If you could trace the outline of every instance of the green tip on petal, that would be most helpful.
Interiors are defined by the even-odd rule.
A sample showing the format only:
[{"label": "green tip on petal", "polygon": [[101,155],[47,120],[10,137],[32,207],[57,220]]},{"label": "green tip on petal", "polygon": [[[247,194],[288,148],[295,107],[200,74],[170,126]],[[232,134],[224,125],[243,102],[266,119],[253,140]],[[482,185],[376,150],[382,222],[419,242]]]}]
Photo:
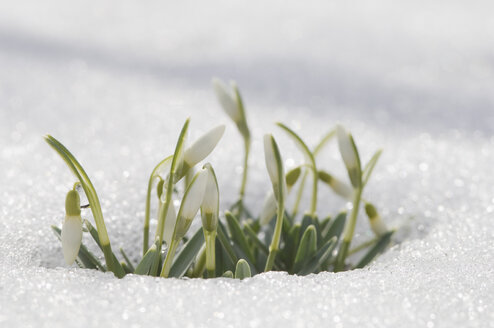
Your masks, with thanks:
[{"label": "green tip on petal", "polygon": [[73,190],[70,190],[67,194],[65,204],[66,214],[69,216],[75,216],[80,215],[81,212],[80,207],[80,197],[77,191]]}]

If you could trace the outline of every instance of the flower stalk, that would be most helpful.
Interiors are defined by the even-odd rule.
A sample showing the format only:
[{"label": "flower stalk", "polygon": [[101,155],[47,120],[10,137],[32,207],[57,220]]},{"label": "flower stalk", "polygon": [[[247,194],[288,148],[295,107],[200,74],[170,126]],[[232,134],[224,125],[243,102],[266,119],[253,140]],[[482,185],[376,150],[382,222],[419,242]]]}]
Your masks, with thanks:
[{"label": "flower stalk", "polygon": [[277,202],[277,216],[275,228],[272,240],[269,248],[269,252],[265,267],[265,272],[272,270],[277,253],[279,249],[283,220],[284,210],[284,204],[286,193],[286,183],[282,161],[278,146],[273,136],[268,134],[264,138],[264,149],[266,166],[273,187],[273,191]]}]

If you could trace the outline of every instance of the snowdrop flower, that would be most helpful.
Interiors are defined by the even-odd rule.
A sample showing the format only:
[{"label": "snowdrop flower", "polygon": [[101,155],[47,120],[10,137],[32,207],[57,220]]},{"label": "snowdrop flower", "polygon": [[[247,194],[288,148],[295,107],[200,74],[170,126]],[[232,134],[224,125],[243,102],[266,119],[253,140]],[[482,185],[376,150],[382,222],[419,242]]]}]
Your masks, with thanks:
[{"label": "snowdrop flower", "polygon": [[208,163],[203,167],[209,171],[206,188],[204,195],[201,206],[201,214],[202,222],[204,229],[210,232],[216,231],[218,221],[219,211],[219,190],[215,173],[211,165]]},{"label": "snowdrop flower", "polygon": [[242,113],[238,103],[236,97],[222,81],[215,77],[212,81],[214,90],[219,101],[222,107],[226,113],[235,123],[239,124],[242,120]]},{"label": "snowdrop flower", "polygon": [[209,170],[203,168],[195,175],[185,193],[179,210],[175,231],[174,240],[178,241],[183,237],[189,228],[201,205],[203,200],[209,176]]},{"label": "snowdrop flower", "polygon": [[66,215],[62,228],[61,236],[63,256],[68,265],[72,264],[75,260],[78,254],[82,239],[82,222],[80,206],[80,198],[78,192],[74,190],[72,190],[67,193],[65,205]]},{"label": "snowdrop flower", "polygon": [[371,204],[366,202],[365,206],[365,210],[369,219],[371,228],[375,235],[379,237],[380,237],[387,233],[388,229],[378,213],[377,212],[376,208]]},{"label": "snowdrop flower", "polygon": [[242,101],[237,87],[235,83],[231,81],[231,88],[229,88],[220,80],[215,77],[212,81],[214,89],[221,106],[228,116],[234,121],[245,140],[250,140],[250,132],[248,126]]},{"label": "snowdrop flower", "polygon": [[359,188],[361,184],[361,166],[360,161],[356,147],[354,143],[353,138],[349,132],[344,129],[341,125],[337,125],[336,129],[337,133],[339,149],[343,160],[348,172],[351,181],[354,188]]},{"label": "snowdrop flower", "polygon": [[185,150],[184,157],[184,162],[187,167],[192,167],[201,161],[209,155],[213,150],[223,135],[225,130],[225,125],[219,125],[208,132],[201,137],[193,144]]},{"label": "snowdrop flower", "polygon": [[[177,217],[175,212],[175,208],[173,202],[173,198],[168,206],[168,210],[165,218],[164,233],[164,240],[168,246],[170,244],[172,240],[175,227],[177,221]],[[163,210],[164,206],[163,207],[163,202],[160,202],[160,210]]]},{"label": "snowdrop flower", "polygon": [[[261,225],[265,225],[269,223],[271,219],[275,216],[277,207],[276,200],[274,194],[272,190],[270,190],[265,197],[264,201],[260,215],[260,221]],[[289,171],[286,175],[286,179],[287,192],[289,193],[291,189],[294,185],[298,179],[301,173],[301,167],[299,166]]]},{"label": "snowdrop flower", "polygon": [[323,171],[319,171],[318,174],[320,180],[324,182],[338,195],[344,198],[344,199],[351,200],[353,195],[353,189],[349,186],[343,182],[329,174],[329,173]]},{"label": "snowdrop flower", "polygon": [[270,190],[266,196],[264,200],[264,201],[260,215],[260,224],[263,225],[267,225],[276,214],[277,204],[276,205],[276,200],[274,194],[272,190]]},{"label": "snowdrop flower", "polygon": [[[286,182],[284,178],[285,177],[283,167],[281,164],[281,158],[279,158],[280,155],[274,140],[273,136],[270,134],[266,134],[264,137],[264,145],[265,161],[269,176],[273,186],[273,189],[276,200],[279,201],[279,197],[282,196],[285,200],[287,191]],[[283,195],[279,195],[279,188],[280,184]]]}]

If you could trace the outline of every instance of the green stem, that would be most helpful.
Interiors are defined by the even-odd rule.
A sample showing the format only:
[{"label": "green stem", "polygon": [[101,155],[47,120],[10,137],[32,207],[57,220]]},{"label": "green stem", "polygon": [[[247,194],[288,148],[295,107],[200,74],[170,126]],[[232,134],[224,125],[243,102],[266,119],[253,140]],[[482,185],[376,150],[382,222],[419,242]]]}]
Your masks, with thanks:
[{"label": "green stem", "polygon": [[317,170],[315,165],[315,161],[314,160],[313,167],[313,182],[312,197],[311,201],[310,214],[313,219],[316,215],[317,207],[317,203],[318,183],[318,175]]},{"label": "green stem", "polygon": [[173,239],[169,247],[163,266],[160,276],[166,278],[170,275],[169,274],[173,260],[175,253],[177,247],[179,242],[178,240]]},{"label": "green stem", "polygon": [[296,197],[292,212],[292,217],[295,218],[298,213],[298,211],[300,203],[303,193],[307,177],[309,172],[306,169],[304,173],[304,174],[300,183],[300,184]]},{"label": "green stem", "polygon": [[372,239],[363,243],[352,249],[348,252],[348,256],[349,256],[358,252],[370,246],[375,243],[378,239],[378,237],[376,237]]},{"label": "green stem", "polygon": [[206,269],[208,274],[208,278],[214,278],[215,276],[216,269],[215,262],[215,247],[216,231],[208,231],[204,230],[205,239],[206,247]]},{"label": "green stem", "polygon": [[149,247],[149,232],[150,216],[150,212],[151,194],[152,190],[153,174],[152,174],[149,180],[146,198],[145,218],[144,222],[143,235],[143,256],[145,255]]},{"label": "green stem", "polygon": [[243,167],[242,179],[240,188],[239,197],[238,215],[237,215],[239,219],[240,219],[243,213],[243,200],[245,193],[248,171],[248,163],[250,151],[250,138],[245,138],[244,141],[244,151],[245,149]]},{"label": "green stem", "polygon": [[358,213],[361,200],[362,190],[362,186],[358,187],[355,191],[352,211],[350,217],[345,227],[343,240],[339,251],[337,261],[335,265],[335,271],[341,271],[344,269],[346,257],[348,256],[348,251],[354,234]]},{"label": "green stem", "polygon": [[265,268],[265,272],[271,271],[275,261],[276,255],[277,254],[281,237],[282,228],[284,212],[284,201],[282,198],[279,204],[278,202],[278,208],[277,219],[274,233],[272,241],[269,248],[269,253]]},{"label": "green stem", "polygon": [[172,156],[168,156],[168,157],[164,159],[156,165],[151,174],[149,179],[148,184],[146,199],[145,218],[144,222],[143,235],[143,257],[149,248],[149,235],[150,213],[151,196],[152,190],[153,180],[157,177],[157,173],[161,166],[165,164],[167,161],[171,160]]}]

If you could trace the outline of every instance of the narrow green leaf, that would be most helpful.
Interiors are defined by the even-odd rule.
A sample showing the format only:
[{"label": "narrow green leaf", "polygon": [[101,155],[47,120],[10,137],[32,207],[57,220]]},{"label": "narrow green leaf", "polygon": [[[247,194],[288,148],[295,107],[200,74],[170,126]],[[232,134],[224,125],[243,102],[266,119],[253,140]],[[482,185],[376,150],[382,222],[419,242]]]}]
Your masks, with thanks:
[{"label": "narrow green leaf", "polygon": [[170,270],[169,277],[182,277],[195,259],[202,246],[204,245],[204,235],[201,227],[185,245],[176,257],[174,262]]},{"label": "narrow green leaf", "polygon": [[377,151],[376,152],[369,161],[365,167],[362,174],[363,185],[365,186],[370,178],[371,175],[382,153],[381,149]]},{"label": "narrow green leaf", "polygon": [[308,146],[306,144],[297,133],[296,133],[291,129],[282,123],[278,122],[276,124],[284,131],[286,132],[289,137],[290,137],[297,147],[302,153],[307,160],[311,165],[315,162],[314,157]]},{"label": "narrow green leaf", "polygon": [[151,268],[156,259],[156,257],[159,257],[159,254],[157,250],[158,249],[157,244],[159,242],[155,242],[148,250],[141,260],[139,264],[137,266],[134,273],[138,275],[148,275]]},{"label": "narrow green leaf", "polygon": [[133,270],[128,266],[126,262],[121,262],[120,264],[126,273],[127,274],[131,274],[135,271]]},{"label": "narrow green leaf", "polygon": [[356,268],[362,268],[364,267],[372,261],[376,256],[384,251],[389,244],[391,240],[391,236],[393,235],[394,231],[390,231],[381,237],[375,245],[370,249],[358,263],[355,267]]},{"label": "narrow green leaf", "polygon": [[328,241],[320,248],[312,259],[297,272],[297,274],[302,275],[307,275],[311,273],[317,273],[322,265],[329,259],[334,249],[337,244],[337,238],[333,237]]},{"label": "narrow green leaf", "polygon": [[295,224],[291,229],[287,239],[284,247],[281,254],[286,264],[289,268],[293,267],[293,263],[295,259],[296,254],[300,240],[300,228],[301,228],[300,224]]},{"label": "narrow green leaf", "polygon": [[246,238],[242,230],[236,217],[231,213],[227,211],[225,215],[230,231],[232,238],[238,246],[251,262],[255,262],[255,259],[252,253]]},{"label": "narrow green leaf", "polygon": [[[98,232],[97,231],[88,220],[84,220],[84,224],[85,224],[90,234],[91,235],[98,246],[104,253],[105,251],[105,247],[103,247],[100,241]],[[111,253],[112,257],[113,264],[115,271],[114,273],[119,277],[121,278],[125,275],[125,271],[124,270],[120,264],[120,262],[113,252]]]},{"label": "narrow green leaf", "polygon": [[328,143],[336,134],[336,130],[334,129],[333,129],[329,131],[329,132],[325,134],[319,143],[315,147],[313,152],[314,156],[317,156],[320,152]]},{"label": "narrow green leaf", "polygon": [[120,252],[124,259],[129,270],[133,271],[131,272],[135,271],[135,269],[132,263],[129,258],[124,251],[123,248],[120,248]]},{"label": "narrow green leaf", "polygon": [[327,225],[326,230],[322,233],[324,240],[324,244],[328,241],[333,237],[337,237],[338,241],[339,240],[344,229],[347,217],[347,213],[345,212],[341,212],[333,221],[331,224]]},{"label": "narrow green leaf", "polygon": [[326,229],[329,229],[329,226],[331,222],[331,218],[332,217],[328,216],[320,222],[320,229],[322,234],[324,235],[325,231],[327,233],[328,230]]},{"label": "narrow green leaf", "polygon": [[305,231],[300,242],[295,259],[293,268],[293,272],[299,272],[317,251],[317,233],[314,225],[310,225]]},{"label": "narrow green leaf", "polygon": [[237,279],[241,279],[250,278],[251,276],[251,271],[249,265],[246,260],[242,259],[240,259],[237,263],[235,273],[235,278]]},{"label": "narrow green leaf", "polygon": [[227,271],[222,274],[222,277],[227,278],[234,278],[233,272],[230,270]]},{"label": "narrow green leaf", "polygon": [[265,254],[267,254],[269,253],[269,249],[257,236],[257,235],[252,228],[248,224],[244,223],[244,230],[248,237],[259,250]]},{"label": "narrow green leaf", "polygon": [[308,227],[312,224],[313,224],[313,219],[310,215],[306,214],[303,218],[301,224],[300,235],[300,239],[305,232]]},{"label": "narrow green leaf", "polygon": [[218,239],[221,243],[222,248],[223,248],[229,257],[233,264],[237,263],[238,259],[233,249],[229,238],[225,228],[220,219],[218,222],[218,230],[217,228],[218,235]]}]

